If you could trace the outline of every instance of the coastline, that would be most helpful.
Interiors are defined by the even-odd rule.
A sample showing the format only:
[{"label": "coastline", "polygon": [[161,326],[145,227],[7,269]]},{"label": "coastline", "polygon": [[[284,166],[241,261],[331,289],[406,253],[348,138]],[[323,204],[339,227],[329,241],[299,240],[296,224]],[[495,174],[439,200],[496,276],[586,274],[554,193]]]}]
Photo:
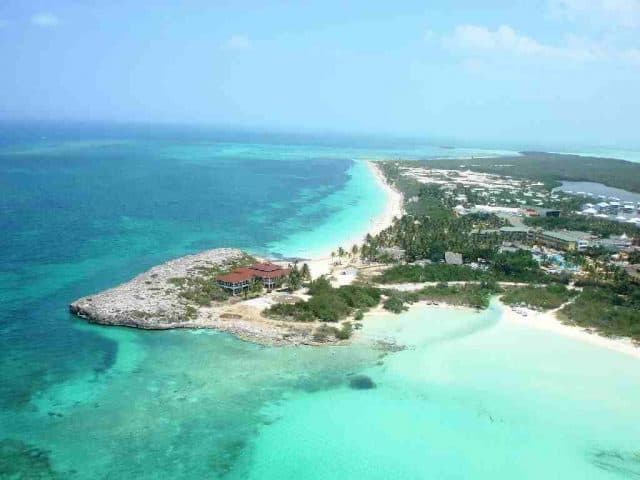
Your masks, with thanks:
[{"label": "coastline", "polygon": [[[395,217],[401,217],[404,212],[404,202],[403,195],[387,182],[383,174],[377,164],[373,161],[366,161],[365,163],[372,173],[380,189],[386,197],[385,206],[383,210],[378,216],[373,218],[366,231],[355,234],[342,244],[331,247],[335,250],[341,246],[348,251],[354,244],[362,244],[367,234],[376,235],[391,225]],[[328,251],[326,254],[311,258],[307,260],[313,278],[332,273],[333,261]],[[342,268],[347,265],[341,265]]]},{"label": "coastline", "polygon": [[526,312],[526,316],[520,314],[510,306],[501,303],[503,311],[502,319],[508,323],[520,325],[545,331],[604,348],[634,357],[640,360],[640,348],[634,344],[630,338],[618,337],[606,337],[592,331],[576,326],[568,325],[563,323],[556,317],[556,310],[544,312],[522,308],[517,309],[521,311]]},{"label": "coastline", "polygon": [[[157,301],[157,292],[168,287],[164,284],[159,288],[150,288],[159,281],[186,275],[187,271],[202,264],[208,267],[241,256],[243,252],[233,249],[215,249],[169,261],[139,275],[127,283],[100,293],[81,298],[71,304],[71,312],[94,323],[125,326],[147,329],[197,328],[210,328],[232,334],[241,339],[267,345],[285,345],[318,344],[310,339],[313,330],[319,323],[301,325],[269,319],[262,315],[263,302],[241,301],[233,305],[202,307],[195,318],[184,318],[178,323],[171,319],[184,317],[186,313],[176,310],[176,304],[161,305],[160,312],[149,312],[149,301]],[[503,320],[510,323],[543,330],[625,354],[640,358],[640,348],[627,338],[609,338],[584,328],[564,324],[556,318],[555,311],[543,312],[521,308],[515,309],[500,302]],[[341,246],[348,251],[353,244],[362,244],[367,234],[376,235],[393,223],[394,218],[402,216],[404,212],[404,196],[387,182],[381,170],[374,161],[365,161],[379,188],[386,198],[384,210],[370,222],[366,232],[355,234],[348,242],[333,246],[334,250]],[[328,255],[306,259],[313,278],[328,275],[358,263],[350,258],[335,266],[335,259]],[[439,308],[454,309],[467,308],[440,302],[434,305],[424,302],[418,302],[409,308]],[[412,291],[437,282],[399,284],[386,286],[403,291]],[[355,279],[355,275],[341,275],[335,279],[338,285],[351,283]],[[369,317],[389,314],[380,305],[365,314]],[[119,310],[125,299],[130,303],[123,311]],[[457,285],[471,282],[448,282]],[[130,295],[131,291],[145,295]]]},{"label": "coastline", "polygon": [[[606,337],[594,332],[577,326],[573,326],[562,323],[555,315],[555,310],[544,312],[518,307],[517,310],[505,304],[498,300],[498,304],[501,310],[500,320],[508,324],[522,326],[529,328],[541,330],[612,351],[640,359],[640,347],[635,345],[631,339],[622,337]],[[453,305],[442,302],[434,304],[421,301],[409,306],[409,312],[421,309],[425,311],[443,309],[465,312],[477,312],[477,310],[465,306]],[[386,317],[392,317],[392,314],[379,305],[365,313],[365,318],[371,319],[373,317],[379,320]],[[357,339],[363,335],[359,333],[353,339]],[[526,317],[516,311],[526,312]]]}]

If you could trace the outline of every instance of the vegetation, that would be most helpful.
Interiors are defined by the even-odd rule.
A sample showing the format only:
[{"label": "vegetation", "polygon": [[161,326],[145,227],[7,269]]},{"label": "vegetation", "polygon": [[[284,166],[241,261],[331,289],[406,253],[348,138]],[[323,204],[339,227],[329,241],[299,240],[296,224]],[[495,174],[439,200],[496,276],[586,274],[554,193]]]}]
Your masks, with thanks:
[{"label": "vegetation", "polygon": [[639,264],[640,262],[640,251],[636,250],[636,251],[630,253],[628,259],[629,263],[632,264]]},{"label": "vegetation", "polygon": [[381,296],[381,290],[375,287],[360,285],[350,285],[334,288],[326,278],[321,277],[309,284],[308,292],[312,297],[307,301],[302,301],[292,304],[277,304],[264,311],[269,316],[296,321],[310,321],[319,320],[327,322],[336,322],[345,318],[357,311],[363,312],[379,304]]},{"label": "vegetation", "polygon": [[378,283],[427,282],[473,281],[499,281],[545,283],[560,280],[543,272],[537,262],[529,251],[520,250],[516,252],[506,252],[494,255],[489,264],[485,270],[474,269],[466,265],[450,265],[442,263],[422,266],[416,265],[396,265],[387,270],[375,279]]},{"label": "vegetation", "polygon": [[451,211],[443,204],[440,190],[435,186],[423,185],[415,180],[400,174],[400,170],[398,166],[398,162],[381,162],[379,164],[387,180],[397,189],[403,193],[405,199],[413,199],[418,200],[405,203],[406,210],[409,215],[418,217],[425,216],[435,219],[452,217]]},{"label": "vegetation", "polygon": [[344,322],[340,328],[323,324],[316,328],[313,335],[313,340],[320,343],[326,342],[330,336],[332,336],[339,340],[344,340],[348,339],[352,336],[353,330],[353,325],[349,322]]},{"label": "vegetation", "polygon": [[552,186],[557,186],[561,180],[576,181],[587,181],[600,183],[634,192],[640,192],[640,164],[619,160],[571,155],[531,152],[525,152],[522,156],[512,157],[486,158],[482,159],[476,158],[467,162],[462,166],[460,160],[445,160],[429,161],[428,166],[435,168],[458,169],[471,167],[475,171],[540,180]]},{"label": "vegetation", "polygon": [[[227,300],[229,296],[228,292],[217,285],[215,280],[216,276],[222,273],[250,265],[256,261],[255,258],[245,254],[242,258],[225,267],[224,269],[217,266],[207,267],[198,267],[186,277],[174,277],[167,280],[169,284],[177,287],[179,296],[191,303],[200,306],[209,306],[212,301],[221,302]],[[253,284],[247,294],[258,295],[262,293],[262,285],[257,285]]]},{"label": "vegetation", "polygon": [[525,219],[524,223],[529,226],[542,228],[548,230],[555,230],[562,229],[583,231],[604,237],[608,237],[612,235],[619,235],[626,234],[630,236],[634,236],[638,234],[638,228],[634,225],[614,221],[603,218],[587,217],[574,214],[570,214],[559,217],[530,217]]},{"label": "vegetation", "polygon": [[592,328],[601,333],[608,336],[628,336],[640,342],[640,285],[632,281],[626,274],[619,272],[613,281],[605,282],[586,282],[582,291],[573,302],[564,307],[561,311],[567,322],[584,327]]},{"label": "vegetation", "polygon": [[290,291],[293,292],[301,288],[303,280],[302,273],[298,270],[297,265],[294,265],[291,269],[288,276],[287,281]]},{"label": "vegetation", "polygon": [[336,331],[335,335],[337,339],[344,340],[349,339],[352,335],[353,331],[353,327],[351,323],[352,322],[344,322],[341,328],[336,330]]},{"label": "vegetation", "polygon": [[[367,285],[351,285],[334,288],[326,278],[322,277],[310,283],[309,288],[310,299],[292,304],[280,303],[275,305],[264,311],[267,316],[290,321],[309,322],[319,320],[325,322],[337,322],[353,315],[356,320],[361,320],[364,312],[380,303],[383,294],[387,297],[384,302],[384,308],[395,313],[400,313],[407,309],[407,305],[423,300],[441,301],[455,305],[462,305],[477,308],[487,308],[490,296],[501,291],[500,287],[494,282],[483,282],[476,284],[449,286],[442,284],[411,292],[402,292],[391,289],[382,289]],[[343,335],[351,335],[353,328],[351,324],[347,327],[345,322],[340,333],[330,330],[317,331],[318,335],[331,334],[339,338]]]},{"label": "vegetation", "polygon": [[433,264],[424,266],[416,265],[396,265],[387,270],[375,279],[375,281],[383,284],[408,282],[415,283],[427,282],[468,281],[476,281],[488,279],[488,274],[480,270],[473,269],[466,265]]},{"label": "vegetation", "polygon": [[[385,303],[385,308],[390,311],[398,313],[407,308],[403,304],[410,304],[425,300],[440,301],[451,305],[464,306],[481,309],[488,307],[491,296],[501,292],[501,288],[495,283],[491,282],[482,282],[479,284],[470,284],[449,286],[445,283],[441,283],[435,286],[427,287],[417,291],[409,292],[402,292],[395,290],[386,290],[385,293],[389,298]],[[387,304],[392,298],[394,299],[389,305],[388,309]],[[402,308],[398,307],[401,301]]]},{"label": "vegetation", "polygon": [[493,258],[490,269],[494,280],[505,281],[522,282],[545,283],[555,279],[542,271],[539,264],[533,257],[530,251],[523,250],[519,250],[515,252],[506,252],[498,254]]},{"label": "vegetation", "polygon": [[[405,301],[409,301],[409,297],[405,296],[399,294],[394,292],[385,300],[383,305],[386,310],[399,314],[408,309],[409,308],[405,305]],[[413,303],[412,301],[408,303]]]},{"label": "vegetation", "polygon": [[205,277],[195,276],[193,277],[186,277],[185,282],[181,287],[179,294],[179,296],[187,300],[200,306],[209,306],[212,301],[223,301],[228,299],[229,295],[226,291],[218,286],[213,279]]},{"label": "vegetation", "polygon": [[472,235],[473,230],[484,229],[495,229],[503,225],[503,221],[492,215],[468,215],[461,217],[450,216],[437,218],[427,217],[414,217],[405,215],[379,234],[366,242],[360,249],[361,257],[368,259],[376,259],[381,248],[396,246],[404,250],[406,259],[409,262],[421,259],[426,259],[436,262],[443,260],[446,251],[461,253],[465,261],[475,261],[479,258],[490,258],[495,254],[500,243],[499,238],[482,238]]},{"label": "vegetation", "polygon": [[520,305],[539,310],[547,310],[557,308],[567,302],[577,294],[577,292],[569,289],[565,286],[560,284],[553,284],[541,287],[534,286],[518,287],[508,289],[501,299],[503,303],[510,305]]}]

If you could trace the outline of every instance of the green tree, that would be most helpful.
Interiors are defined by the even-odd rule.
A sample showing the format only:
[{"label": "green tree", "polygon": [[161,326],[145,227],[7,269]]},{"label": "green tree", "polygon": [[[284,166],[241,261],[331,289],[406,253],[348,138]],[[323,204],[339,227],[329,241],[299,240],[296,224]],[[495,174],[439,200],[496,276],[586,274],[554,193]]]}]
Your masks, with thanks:
[{"label": "green tree", "polygon": [[258,279],[254,280],[253,280],[250,286],[250,292],[253,294],[258,295],[262,294],[263,290],[264,290],[264,286],[262,281]]},{"label": "green tree", "polygon": [[310,280],[311,278],[311,274],[310,269],[307,263],[304,263],[301,268],[300,273],[301,276],[303,280]]},{"label": "green tree", "polygon": [[292,269],[288,276],[288,280],[289,290],[293,292],[301,288],[302,284],[302,277],[300,272],[296,269]]}]

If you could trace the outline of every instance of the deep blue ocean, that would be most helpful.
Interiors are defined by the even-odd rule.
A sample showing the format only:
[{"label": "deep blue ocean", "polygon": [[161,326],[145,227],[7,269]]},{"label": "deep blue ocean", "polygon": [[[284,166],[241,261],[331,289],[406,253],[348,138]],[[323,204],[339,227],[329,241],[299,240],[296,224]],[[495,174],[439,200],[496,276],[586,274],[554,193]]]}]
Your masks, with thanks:
[{"label": "deep blue ocean", "polygon": [[[508,152],[358,138],[278,135],[193,128],[124,126],[0,125],[0,478],[390,478],[389,473],[405,467],[408,478],[479,478],[483,455],[503,456],[513,441],[526,442],[540,436],[537,427],[517,419],[513,426],[517,436],[498,430],[500,450],[487,453],[485,440],[467,436],[468,469],[449,457],[437,457],[432,470],[407,461],[407,449],[386,457],[381,451],[416,440],[426,449],[425,438],[409,424],[427,426],[441,415],[452,420],[434,429],[445,438],[459,427],[490,437],[484,414],[466,416],[496,399],[482,396],[470,370],[461,385],[445,380],[445,366],[456,369],[461,352],[452,350],[449,357],[431,357],[435,344],[468,337],[470,332],[495,331],[498,310],[479,316],[462,315],[436,325],[410,357],[395,356],[398,370],[382,370],[381,351],[361,343],[348,348],[268,348],[242,342],[230,336],[207,331],[146,332],[89,325],[67,313],[71,300],[115,285],[162,261],[206,249],[230,245],[273,257],[304,256],[334,248],[357,231],[365,231],[369,220],[383,210],[385,198],[363,161],[393,158],[464,157]],[[349,375],[365,370],[382,383],[381,397],[358,397],[345,386]],[[599,448],[619,449],[624,460],[605,457],[616,469],[635,468],[632,446],[624,443],[636,437],[636,428],[622,436],[621,445],[604,442]],[[556,472],[593,473],[591,457],[583,459],[588,445],[578,445]],[[558,387],[544,386],[552,408],[573,369],[554,376]],[[351,456],[339,455],[332,440],[348,439],[351,444],[368,445],[368,452],[355,447]],[[376,431],[375,419],[392,419],[393,412],[411,415],[387,430]],[[561,431],[538,453],[543,456],[568,446]],[[420,389],[411,375],[401,380],[416,362],[424,362]],[[504,467],[504,478],[514,478],[524,467],[515,460]],[[509,379],[528,400],[532,385],[519,383],[517,371]],[[619,406],[613,425],[624,424],[633,411]],[[515,357],[523,352],[508,330],[498,343],[513,344]],[[636,366],[617,358],[609,362],[620,372]],[[509,415],[528,415],[528,408],[511,402]],[[304,427],[312,421],[304,415],[318,409],[316,430]],[[564,410],[551,408],[547,421],[558,421]],[[640,387],[626,384],[630,398],[640,398]],[[589,440],[603,426],[583,427]],[[535,354],[516,365],[535,365]],[[311,435],[331,426],[326,438]],[[576,359],[590,358],[590,351],[579,351]],[[617,396],[599,401],[608,408]],[[281,449],[284,444],[297,446],[294,452]],[[526,459],[533,464],[538,458],[532,451]],[[602,469],[593,478],[610,478]],[[409,338],[422,337],[409,329]],[[543,464],[534,471],[544,475]]]}]

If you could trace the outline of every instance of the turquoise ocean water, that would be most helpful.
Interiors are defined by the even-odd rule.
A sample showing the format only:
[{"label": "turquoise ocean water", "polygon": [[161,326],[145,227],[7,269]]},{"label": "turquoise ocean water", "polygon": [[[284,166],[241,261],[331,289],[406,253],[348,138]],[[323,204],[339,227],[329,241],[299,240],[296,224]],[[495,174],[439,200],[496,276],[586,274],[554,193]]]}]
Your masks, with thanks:
[{"label": "turquoise ocean water", "polygon": [[[382,209],[385,200],[362,161],[369,159],[484,155],[503,152],[388,143],[168,129],[4,127],[0,133],[0,478],[281,478],[640,478],[638,413],[640,382],[636,360],[551,335],[504,324],[497,304],[485,313],[416,309],[402,316],[369,318],[361,341],[347,348],[268,348],[242,342],[230,336],[207,331],[146,332],[89,325],[67,314],[67,304],[73,299],[127,280],[138,272],[168,258],[220,246],[237,246],[258,253],[287,256],[323,251],[360,230]],[[379,387],[372,390],[351,390],[348,379],[359,372],[370,375]],[[377,347],[376,339],[390,337],[409,347],[390,354]]]}]

